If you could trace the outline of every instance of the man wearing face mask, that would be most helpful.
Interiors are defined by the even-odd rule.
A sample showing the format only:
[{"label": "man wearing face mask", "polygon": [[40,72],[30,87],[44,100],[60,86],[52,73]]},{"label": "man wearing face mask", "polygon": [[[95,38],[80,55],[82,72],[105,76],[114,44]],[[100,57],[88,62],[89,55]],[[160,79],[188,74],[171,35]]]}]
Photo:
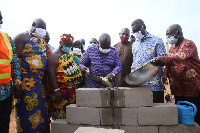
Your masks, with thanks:
[{"label": "man wearing face mask", "polygon": [[81,50],[82,48],[82,53],[86,52],[85,51],[85,40],[83,39],[79,39],[80,42],[82,46]]},{"label": "man wearing face mask", "polygon": [[127,75],[131,73],[131,67],[133,59],[132,50],[132,43],[129,41],[130,31],[128,28],[122,28],[120,34],[119,32],[120,39],[121,41],[117,43],[114,47],[116,48],[119,54],[120,61],[122,66],[122,71],[115,77],[114,81],[114,85],[120,87],[128,87],[129,85],[123,80]]},{"label": "man wearing face mask", "polygon": [[76,95],[75,90],[82,84],[83,80],[83,76],[80,70],[79,69],[79,65],[80,61],[76,55],[71,51],[72,45],[74,38],[71,34],[64,34],[60,36],[60,45],[58,49],[54,50],[52,54],[48,57],[48,68],[49,80],[51,84],[52,90],[53,88],[52,94],[54,102],[54,108],[52,111],[52,118],[55,119],[65,119],[66,117],[66,111],[65,106],[76,103]]},{"label": "man wearing face mask", "polygon": [[167,76],[169,79],[170,86],[171,92],[171,94],[175,96],[175,104],[179,101],[188,101],[195,104],[197,108],[197,112],[194,121],[200,124],[200,93],[199,95],[200,87],[200,60],[198,55],[197,48],[193,41],[184,38],[181,26],[177,24],[170,25],[166,32],[167,42],[172,45],[171,46],[169,52],[169,56],[163,56],[156,58],[156,59],[153,64],[159,66],[166,66],[163,77],[162,78],[163,83],[166,84]]},{"label": "man wearing face mask", "polygon": [[[89,47],[88,48],[84,54],[80,64],[79,66],[80,66],[81,71],[85,73],[88,69],[89,70],[91,74],[102,77],[107,77],[107,78],[111,83],[114,79],[114,77],[118,75],[121,70],[121,64],[119,59],[119,55],[116,49],[115,48],[110,46],[111,44],[111,40],[110,36],[106,33],[103,33],[99,38],[99,44],[96,44]],[[100,81],[92,80],[91,78],[87,77],[85,87],[88,88],[105,88],[106,86]]]},{"label": "man wearing face mask", "polygon": [[[49,44],[50,36],[49,32],[47,31],[46,30],[46,34],[43,39],[44,39],[47,44]],[[55,49],[52,45],[49,45],[52,52],[54,49]]]},{"label": "man wearing face mask", "polygon": [[[20,67],[18,61],[17,55],[15,51],[16,48],[14,43],[12,39],[8,34],[1,31],[0,30],[0,131],[2,133],[8,133],[9,131],[10,116],[12,109],[13,92],[14,94],[18,91],[16,90],[21,90],[21,86]],[[2,19],[3,19],[1,12],[0,10],[0,29],[1,30],[1,26],[3,23]],[[21,98],[19,97],[15,97],[19,95],[14,95],[15,98]]]},{"label": "man wearing face mask", "polygon": [[[165,56],[166,54],[165,46],[161,38],[158,37],[150,34],[150,33],[146,31],[146,27],[142,19],[135,19],[137,20],[133,21],[131,25],[133,34],[135,36],[136,40],[133,44],[132,46],[133,62],[131,68],[131,70],[132,72],[136,70],[142,66],[147,62],[155,57],[160,56]],[[157,76],[152,78],[149,82],[144,83],[142,86],[150,86],[152,87],[153,95],[153,102],[156,103],[163,103],[164,101],[164,92],[165,88],[163,84],[161,82],[162,72],[162,68],[157,67],[158,72]]]},{"label": "man wearing face mask", "polygon": [[73,44],[72,50],[75,55],[80,59],[78,60],[81,60],[83,55],[82,52],[82,51],[81,47],[82,49],[81,45],[82,46],[80,41],[78,40],[79,41],[75,41]]},{"label": "man wearing face mask", "polygon": [[[22,94],[21,99],[15,99],[16,117],[17,132],[25,132],[23,133],[32,132],[50,132],[50,130],[47,113],[47,106],[46,87],[44,82],[44,78],[46,73],[47,67],[47,58],[51,52],[49,45],[45,42],[43,38],[46,34],[46,23],[40,18],[38,18],[33,21],[30,31],[21,33],[14,38],[14,41],[16,45],[16,51],[19,58],[21,74],[21,78],[22,90],[17,90],[20,92],[17,94]],[[38,118],[36,122],[35,118]]]},{"label": "man wearing face mask", "polygon": [[91,38],[89,42],[89,45],[87,46],[91,46],[95,44],[99,44],[96,38]]}]

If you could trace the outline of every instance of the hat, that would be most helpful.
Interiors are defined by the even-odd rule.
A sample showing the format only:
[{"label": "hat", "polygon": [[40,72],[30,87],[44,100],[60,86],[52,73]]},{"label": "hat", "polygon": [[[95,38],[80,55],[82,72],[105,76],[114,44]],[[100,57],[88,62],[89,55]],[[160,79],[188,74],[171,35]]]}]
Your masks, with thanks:
[{"label": "hat", "polygon": [[74,37],[72,36],[70,35],[72,34],[64,34],[60,36],[60,40],[63,41],[68,41],[73,42],[74,41]]}]

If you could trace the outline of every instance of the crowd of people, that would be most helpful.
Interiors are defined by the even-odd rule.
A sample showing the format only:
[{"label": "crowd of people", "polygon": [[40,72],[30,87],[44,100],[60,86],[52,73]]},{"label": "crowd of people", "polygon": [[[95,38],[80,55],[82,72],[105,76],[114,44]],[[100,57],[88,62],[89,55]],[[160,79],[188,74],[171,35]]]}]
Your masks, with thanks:
[{"label": "crowd of people", "polygon": [[[3,133],[8,133],[10,117],[13,103],[15,109],[16,129],[18,133],[25,132],[23,133],[31,132],[38,133],[42,132],[49,133],[51,120],[66,118],[66,107],[67,105],[76,103],[76,89],[84,87],[87,88],[105,88],[106,84],[100,80],[95,80],[88,76],[88,73],[99,77],[103,77],[111,83],[112,87],[132,87],[123,80],[127,75],[141,67],[147,62],[153,59],[155,60],[151,63],[157,68],[158,74],[149,81],[141,85],[144,86],[151,86],[153,94],[153,103],[164,103],[164,92],[165,88],[164,84],[169,84],[171,89],[171,94],[175,96],[175,103],[181,100],[185,100],[194,103],[197,108],[197,113],[194,121],[200,125],[200,60],[198,56],[197,48],[193,41],[184,38],[181,26],[177,24],[170,25],[166,32],[167,41],[171,46],[167,56],[164,42],[160,37],[153,35],[146,31],[146,26],[143,20],[139,19],[134,20],[131,25],[132,36],[129,28],[122,28],[119,34],[120,41],[113,48],[111,45],[111,36],[107,33],[102,33],[99,37],[99,39],[93,38],[89,41],[89,46],[85,49],[85,39],[80,39],[75,41],[71,34],[62,34],[60,37],[59,47],[55,49],[51,47],[48,43],[50,39],[50,35],[46,30],[46,24],[43,19],[38,18],[33,21],[30,30],[16,35],[13,40],[7,33],[0,31],[0,131]],[[3,23],[1,11],[0,12],[0,28]],[[167,81],[168,77],[169,83]]]}]

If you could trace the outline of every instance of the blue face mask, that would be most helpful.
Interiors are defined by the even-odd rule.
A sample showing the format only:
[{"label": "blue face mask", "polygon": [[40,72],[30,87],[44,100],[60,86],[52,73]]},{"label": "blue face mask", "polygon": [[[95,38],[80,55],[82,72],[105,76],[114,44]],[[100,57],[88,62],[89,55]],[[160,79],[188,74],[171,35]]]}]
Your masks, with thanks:
[{"label": "blue face mask", "polygon": [[65,53],[67,53],[71,52],[71,47],[68,47],[64,46],[60,49]]},{"label": "blue face mask", "polygon": [[85,45],[81,45],[83,46],[83,49],[85,49]]},{"label": "blue face mask", "polygon": [[1,25],[3,24],[0,24],[0,28],[1,30]]}]

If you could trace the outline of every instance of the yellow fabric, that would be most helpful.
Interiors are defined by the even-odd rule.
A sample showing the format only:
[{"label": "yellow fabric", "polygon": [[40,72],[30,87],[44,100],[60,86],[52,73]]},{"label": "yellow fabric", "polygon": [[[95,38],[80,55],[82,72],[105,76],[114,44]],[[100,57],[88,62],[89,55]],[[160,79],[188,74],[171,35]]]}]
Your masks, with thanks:
[{"label": "yellow fabric", "polygon": [[[80,70],[79,69],[79,65],[76,64],[74,60],[74,56],[73,55],[68,58],[66,54],[65,54],[60,58],[59,59],[59,65],[57,69],[57,73],[63,73],[63,77],[59,77],[61,76],[57,75],[57,81],[60,82],[67,82],[77,77],[82,77],[82,74]],[[68,64],[71,63],[73,64],[69,67],[71,68],[67,68],[66,70],[64,70],[64,66],[70,65]],[[66,75],[69,74],[69,76]],[[64,58],[65,57],[67,58]]]}]

